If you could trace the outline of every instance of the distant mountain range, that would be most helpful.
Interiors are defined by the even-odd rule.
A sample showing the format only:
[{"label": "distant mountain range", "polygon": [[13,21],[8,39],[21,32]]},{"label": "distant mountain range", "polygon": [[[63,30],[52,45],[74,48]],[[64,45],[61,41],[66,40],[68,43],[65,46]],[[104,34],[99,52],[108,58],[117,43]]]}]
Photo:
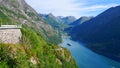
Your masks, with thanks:
[{"label": "distant mountain range", "polygon": [[81,17],[78,19],[77,19],[74,21],[68,24],[68,27],[63,30],[68,33],[69,33],[77,26],[78,26],[91,19],[95,17],[92,16],[88,17],[87,16],[83,16]]},{"label": "distant mountain range", "polygon": [[90,16],[92,17],[83,16],[78,19],[69,24],[69,25],[74,26],[80,25],[81,24],[95,17]]},{"label": "distant mountain range", "polygon": [[45,21],[46,23],[51,25],[54,29],[58,31],[59,34],[63,34],[64,33],[64,29],[70,26],[69,24],[73,23],[76,19],[74,16],[66,16],[68,17],[56,16],[58,17],[55,16],[51,13],[47,14],[39,14],[41,18],[42,17]]},{"label": "distant mountain range", "polygon": [[56,18],[58,19],[65,24],[67,24],[67,25],[75,21],[76,20],[78,20],[73,16],[69,16],[65,17],[59,16]]},{"label": "distant mountain range", "polygon": [[116,6],[118,7],[113,7],[107,10],[95,17],[91,19],[90,20],[78,25],[77,26],[72,28],[70,31],[68,30],[70,35],[71,35],[74,40],[80,40],[78,41],[83,42],[87,44],[89,45],[86,47],[88,47],[93,50],[93,51],[106,56],[111,58],[117,61],[120,61],[120,48],[119,50],[120,46],[120,12],[119,14],[120,10],[120,6]]},{"label": "distant mountain range", "polygon": [[62,32],[65,27],[64,23],[62,22],[58,19],[56,18],[58,17],[56,17],[51,13],[47,14],[40,14],[40,16],[44,19],[46,23],[50,24],[53,28],[59,31],[61,31],[62,29]]}]

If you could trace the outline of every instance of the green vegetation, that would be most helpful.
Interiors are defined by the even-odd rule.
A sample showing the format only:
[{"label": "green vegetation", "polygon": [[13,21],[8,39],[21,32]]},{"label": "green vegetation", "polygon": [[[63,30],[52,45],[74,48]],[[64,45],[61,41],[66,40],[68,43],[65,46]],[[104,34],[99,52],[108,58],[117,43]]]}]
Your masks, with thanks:
[{"label": "green vegetation", "polygon": [[[4,19],[7,17],[9,18],[10,17],[18,16],[16,17],[21,18],[28,20],[27,19],[27,17],[20,13],[16,13],[12,10],[11,10],[8,8],[4,6],[0,6],[0,9],[4,11],[5,12],[7,13],[5,14],[6,16],[5,18],[3,15]],[[1,11],[0,13],[2,13]],[[2,15],[1,14],[1,16],[2,16]]]},{"label": "green vegetation", "polygon": [[[31,29],[27,27],[21,29],[22,33],[22,39],[21,44],[14,44],[16,45],[10,44],[5,44],[1,43],[0,46],[0,68],[77,68],[77,66],[75,62],[72,58],[68,50],[66,49],[58,50],[56,49],[62,48],[58,46],[53,44],[49,44],[41,37],[43,36],[38,35],[36,32]],[[31,62],[34,61],[36,62]]]},{"label": "green vegetation", "polygon": [[0,24],[2,22],[6,23],[10,20],[9,19],[5,14],[0,11]]},{"label": "green vegetation", "polygon": [[50,24],[54,29],[58,30],[59,33],[63,32],[63,31],[66,26],[66,25],[62,23],[64,22],[62,22],[58,19],[56,18],[58,17],[56,17],[50,13],[51,14],[46,15],[42,15],[40,16],[44,18],[42,19],[44,19],[46,23]]},{"label": "green vegetation", "polygon": [[55,29],[59,30],[63,30],[61,28],[65,26],[61,23],[63,22],[60,22],[57,20],[56,19],[53,15],[49,15],[47,16],[43,19]]},{"label": "green vegetation", "polygon": [[[0,4],[0,23],[5,24],[23,24],[23,28],[21,28],[22,35],[21,42],[20,44],[8,44],[0,43],[0,68],[77,68],[77,66],[74,60],[71,56],[68,50],[67,50],[63,48],[60,50],[56,50],[62,48],[57,45],[57,44],[61,42],[61,38],[59,33],[58,35],[57,32],[53,29],[46,23],[45,22],[38,14],[37,16],[36,12],[32,11],[32,8],[27,5],[25,5],[26,9],[21,8],[21,5],[21,4],[17,3],[20,2],[16,0],[12,0],[10,1],[4,0],[4,3]],[[13,6],[11,7],[13,8],[8,8],[8,6]],[[8,5],[7,7],[6,4]],[[19,7],[20,7],[20,8],[16,8]],[[24,11],[21,11],[22,10]]]}]

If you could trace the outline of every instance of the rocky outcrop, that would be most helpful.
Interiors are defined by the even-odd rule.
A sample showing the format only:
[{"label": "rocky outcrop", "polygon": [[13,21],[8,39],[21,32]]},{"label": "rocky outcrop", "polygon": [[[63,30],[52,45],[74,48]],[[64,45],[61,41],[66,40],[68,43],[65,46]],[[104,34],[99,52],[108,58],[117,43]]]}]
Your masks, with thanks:
[{"label": "rocky outcrop", "polygon": [[[51,39],[49,40],[48,38],[53,36],[57,36],[56,33],[56,31],[48,24],[44,21],[34,9],[27,4],[26,4],[25,0],[1,0],[0,5],[0,14],[4,14],[2,15],[0,15],[0,19],[2,22],[2,24],[17,24],[15,23],[19,24],[23,24],[23,26],[25,25],[26,27],[26,25],[38,32],[38,33],[44,37],[46,38],[44,39],[51,41]],[[5,15],[5,19],[4,17]],[[6,20],[7,19],[9,20]]]}]

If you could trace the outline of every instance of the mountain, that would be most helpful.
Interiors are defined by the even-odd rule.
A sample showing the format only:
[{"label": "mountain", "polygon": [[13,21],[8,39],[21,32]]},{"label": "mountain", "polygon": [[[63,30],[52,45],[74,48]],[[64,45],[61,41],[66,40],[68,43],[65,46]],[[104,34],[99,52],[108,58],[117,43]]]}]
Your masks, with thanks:
[{"label": "mountain", "polygon": [[[56,33],[57,31],[54,30],[50,25],[45,22],[44,21],[41,17],[39,17],[38,13],[32,8],[28,5],[26,4],[24,0],[2,0],[0,4],[0,14],[1,12],[0,17],[0,21],[3,21],[2,24],[17,24],[15,23],[20,24],[26,25],[32,28],[42,35],[43,37],[44,35],[45,39],[51,42],[54,42],[51,37],[57,38],[57,37],[59,38]],[[57,42],[56,40],[57,44],[59,40],[60,42],[60,38]]]},{"label": "mountain", "polygon": [[65,25],[62,23],[64,22],[62,22],[58,19],[51,13],[47,14],[40,14],[40,16],[44,19],[46,23],[50,24],[53,28],[59,31],[62,31],[64,29]]},{"label": "mountain", "polygon": [[92,19],[88,21],[83,23],[83,24],[77,26],[72,29],[69,34],[74,38],[72,39],[79,40],[81,42],[83,42],[87,44],[88,44],[87,47],[94,51],[95,52],[96,52],[103,55],[113,59],[120,62],[120,48],[119,50],[120,46],[120,16],[119,12],[120,10],[120,6],[115,6],[117,7],[113,7],[105,11],[94,18],[92,18]]},{"label": "mountain", "polygon": [[58,35],[56,30],[50,25],[41,17],[39,15],[33,8],[26,4],[25,0],[0,0],[0,24],[7,24],[11,25],[16,24],[22,24],[21,33],[22,31],[21,43],[19,44],[8,44],[0,43],[0,68],[72,68],[78,68],[74,60],[70,54],[70,53],[68,50],[57,45],[61,40],[60,41],[60,36]]},{"label": "mountain", "polygon": [[69,24],[69,25],[74,26],[80,25],[81,24],[93,18],[91,15],[91,17],[83,16],[81,17],[75,21]]},{"label": "mountain", "polygon": [[64,31],[69,33],[70,32],[71,32],[74,27],[75,29],[75,27],[80,25],[89,20],[93,18],[91,15],[91,17],[83,16],[73,22],[69,24],[68,23],[68,27],[64,29]]},{"label": "mountain", "polygon": [[67,25],[75,21],[77,19],[73,16],[69,16],[65,17],[60,16],[56,17],[62,22],[65,24],[67,24]]}]

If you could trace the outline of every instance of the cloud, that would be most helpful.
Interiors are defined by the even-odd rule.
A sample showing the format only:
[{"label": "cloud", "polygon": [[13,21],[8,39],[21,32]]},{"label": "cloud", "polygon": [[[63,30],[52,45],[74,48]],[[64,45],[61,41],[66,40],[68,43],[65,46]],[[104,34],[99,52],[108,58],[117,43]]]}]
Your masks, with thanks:
[{"label": "cloud", "polygon": [[[88,15],[86,16],[90,15],[94,14],[92,15],[97,15],[98,14],[97,11],[101,11],[100,12],[105,10],[106,9],[110,8],[111,7],[119,5],[117,4],[112,3],[114,4],[110,3],[111,4],[103,4],[97,5],[95,4],[89,5],[89,3],[81,1],[83,0],[79,0],[79,2],[76,1],[78,0],[35,0],[37,1],[33,0],[26,0],[28,4],[32,6],[38,13],[44,13],[45,14],[52,13],[56,16],[70,16],[70,15],[74,16],[79,17],[83,15]],[[91,14],[86,14],[89,13]],[[95,12],[96,10],[96,14]]]},{"label": "cloud", "polygon": [[105,9],[119,5],[117,4],[108,4],[106,5],[95,5],[82,7],[83,9],[81,10],[90,11],[94,11],[98,10]]},{"label": "cloud", "polygon": [[52,13],[57,16],[58,15],[66,16],[67,15],[73,15],[78,13],[73,13],[75,12],[72,13],[73,10],[74,12],[75,8],[81,5],[84,5],[84,3],[75,3],[74,4],[75,0],[35,0],[37,1],[30,0],[26,0],[28,4],[30,4],[37,12],[44,13]]},{"label": "cloud", "polygon": [[79,14],[74,16],[78,17],[77,18],[81,16],[96,16],[106,10],[110,8],[110,7],[114,7],[120,5],[118,4],[108,4],[104,5],[105,4],[101,5],[96,5],[86,6],[82,6],[78,8],[77,8],[73,11],[75,11]]},{"label": "cloud", "polygon": [[35,8],[37,8],[45,10],[69,10],[74,8],[78,6],[79,5],[84,5],[84,3],[75,4],[73,0],[37,0],[39,1],[26,0],[27,2]]}]

